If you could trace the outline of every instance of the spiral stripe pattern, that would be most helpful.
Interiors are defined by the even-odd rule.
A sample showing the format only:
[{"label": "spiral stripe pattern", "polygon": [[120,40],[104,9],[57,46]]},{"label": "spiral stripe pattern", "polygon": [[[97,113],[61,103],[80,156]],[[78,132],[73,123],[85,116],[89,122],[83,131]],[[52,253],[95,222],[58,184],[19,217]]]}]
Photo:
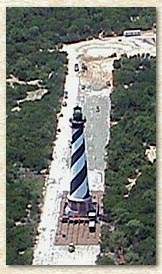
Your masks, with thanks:
[{"label": "spiral stripe pattern", "polygon": [[74,201],[83,201],[88,198],[90,197],[88,181],[87,172],[87,162],[85,150],[85,142],[83,130],[84,128],[84,122],[82,119],[78,121],[77,122],[74,118],[71,122],[72,132],[72,140],[71,145],[72,143],[71,154],[71,172],[70,193],[70,199]]}]

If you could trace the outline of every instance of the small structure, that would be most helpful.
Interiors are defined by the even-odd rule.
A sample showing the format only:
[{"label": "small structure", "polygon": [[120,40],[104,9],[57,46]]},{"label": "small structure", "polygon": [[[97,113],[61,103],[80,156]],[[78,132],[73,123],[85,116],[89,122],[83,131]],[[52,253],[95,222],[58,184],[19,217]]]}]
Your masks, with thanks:
[{"label": "small structure", "polygon": [[94,220],[90,220],[89,223],[89,232],[93,233],[94,231],[95,233],[96,227],[96,222]]},{"label": "small structure", "polygon": [[89,221],[89,232],[95,232],[96,228],[96,216],[97,218],[96,213],[95,211],[91,211],[91,213],[90,211],[88,215]]},{"label": "small structure", "polygon": [[123,36],[127,37],[134,36],[140,36],[141,34],[141,30],[137,29],[138,30],[132,30],[134,29],[130,30],[126,30],[123,32]]}]

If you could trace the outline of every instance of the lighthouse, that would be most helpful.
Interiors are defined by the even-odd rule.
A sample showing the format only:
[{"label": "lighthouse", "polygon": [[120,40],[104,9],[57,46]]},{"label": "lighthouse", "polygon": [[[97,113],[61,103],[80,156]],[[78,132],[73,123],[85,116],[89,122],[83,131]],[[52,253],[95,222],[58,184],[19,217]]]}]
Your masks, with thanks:
[{"label": "lighthouse", "polygon": [[84,125],[86,121],[85,117],[83,118],[82,110],[81,107],[77,106],[74,109],[73,116],[70,120],[72,130],[71,153],[70,177],[70,191],[68,195],[68,202],[69,214],[72,215],[87,215],[91,208],[92,203],[89,188],[87,170],[87,161],[85,149],[84,126]]}]

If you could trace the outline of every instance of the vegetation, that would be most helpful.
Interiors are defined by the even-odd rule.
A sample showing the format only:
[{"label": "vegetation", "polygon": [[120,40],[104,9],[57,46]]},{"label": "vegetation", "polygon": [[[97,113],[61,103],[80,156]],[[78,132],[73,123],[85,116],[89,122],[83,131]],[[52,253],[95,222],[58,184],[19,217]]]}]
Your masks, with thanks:
[{"label": "vegetation", "polygon": [[[19,8],[7,8],[7,35],[6,39],[7,45],[7,79],[12,74],[20,80],[25,82],[37,79],[41,80],[41,88],[47,89],[48,93],[39,101],[32,102],[28,101],[20,104],[21,111],[10,111],[18,105],[17,101],[25,98],[28,92],[38,89],[37,85],[15,83],[11,85],[7,82],[7,264],[31,264],[32,258],[32,252],[36,230],[36,226],[39,219],[40,209],[39,205],[42,198],[42,190],[44,179],[41,174],[41,169],[48,169],[52,156],[52,143],[55,138],[57,122],[56,114],[59,110],[67,71],[67,58],[66,53],[62,53],[58,50],[63,43],[68,43],[85,39],[90,39],[92,36],[97,37],[101,30],[105,32],[105,35],[110,35],[114,32],[121,34],[124,29],[129,28],[138,28],[149,29],[155,21],[155,8],[43,8]],[[27,207],[30,205],[30,213]],[[64,17],[64,24],[61,22]],[[55,51],[48,51],[52,49]]]},{"label": "vegetation", "polygon": [[[156,211],[156,168],[155,163],[149,162],[145,154],[146,149],[151,145],[155,145],[156,141],[155,114],[156,62],[155,58],[151,57],[148,54],[141,57],[139,55],[131,58],[123,57],[119,60],[120,65],[115,69],[114,74],[116,85],[111,97],[112,108],[111,117],[111,121],[118,121],[118,124],[111,128],[111,138],[107,150],[108,155],[107,160],[107,168],[105,174],[106,191],[104,199],[105,221],[102,230],[102,240],[101,247],[102,253],[98,259],[98,263],[102,264],[113,257],[114,264],[155,264],[156,260],[156,238]],[[128,191],[128,178],[137,178],[136,182]]]}]

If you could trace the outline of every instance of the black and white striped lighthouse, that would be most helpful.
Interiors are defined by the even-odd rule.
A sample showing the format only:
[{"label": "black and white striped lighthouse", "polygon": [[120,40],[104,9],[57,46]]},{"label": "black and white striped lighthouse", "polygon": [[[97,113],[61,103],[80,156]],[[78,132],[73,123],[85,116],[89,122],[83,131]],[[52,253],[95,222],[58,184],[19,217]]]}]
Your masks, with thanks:
[{"label": "black and white striped lighthouse", "polygon": [[75,213],[81,215],[87,214],[91,207],[91,198],[89,190],[88,178],[87,173],[87,162],[85,150],[84,126],[86,120],[87,119],[83,118],[82,111],[81,107],[77,106],[74,109],[73,116],[70,120],[72,130],[71,155],[71,162],[70,171],[71,175],[70,188],[70,192],[68,196],[68,206],[70,210],[70,212]]}]

